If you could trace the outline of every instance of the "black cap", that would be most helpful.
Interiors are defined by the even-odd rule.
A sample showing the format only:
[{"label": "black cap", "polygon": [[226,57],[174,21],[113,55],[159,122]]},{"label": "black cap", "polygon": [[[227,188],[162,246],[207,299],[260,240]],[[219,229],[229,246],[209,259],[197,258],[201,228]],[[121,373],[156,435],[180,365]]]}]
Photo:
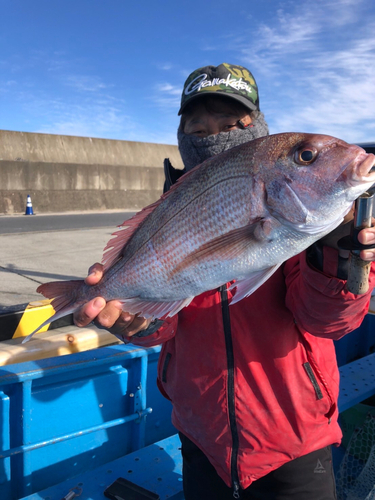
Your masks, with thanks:
[{"label": "black cap", "polygon": [[241,66],[232,65],[223,63],[218,66],[208,66],[200,68],[191,73],[185,82],[182,94],[180,110],[177,115],[181,115],[186,105],[197,98],[203,95],[213,94],[220,95],[237,100],[250,110],[259,110],[259,101],[258,88],[255,80],[251,72],[247,69]]}]

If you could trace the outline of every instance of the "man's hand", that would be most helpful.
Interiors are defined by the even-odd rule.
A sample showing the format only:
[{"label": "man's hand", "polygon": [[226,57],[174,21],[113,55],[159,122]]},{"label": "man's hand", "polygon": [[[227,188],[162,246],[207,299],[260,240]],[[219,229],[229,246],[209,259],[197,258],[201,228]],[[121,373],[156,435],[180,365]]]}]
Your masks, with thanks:
[{"label": "man's hand", "polygon": [[[73,316],[75,324],[80,327],[84,327],[93,322],[108,330],[112,334],[130,337],[142,330],[146,329],[152,320],[146,318],[130,314],[122,311],[122,304],[118,301],[114,300],[107,303],[103,297],[96,297],[75,312]],[[90,267],[88,276],[85,280],[86,284],[91,285],[97,284],[103,276],[103,267],[99,262]]]},{"label": "man's hand", "polygon": [[[337,242],[343,237],[350,235],[352,226],[351,222],[354,216],[354,204],[352,210],[345,216],[343,223],[339,225],[336,229],[320,240],[323,245],[329,246],[338,249],[341,257],[348,258],[349,256],[349,251],[339,249]],[[375,227],[372,227],[361,230],[358,234],[358,241],[362,244],[366,245],[375,244]],[[362,250],[360,254],[361,259],[368,261],[375,261],[375,249],[370,249],[368,250]],[[375,225],[375,218],[372,219],[372,224]]]},{"label": "man's hand", "polygon": [[[375,244],[375,227],[371,227],[371,228],[361,230],[358,234],[358,239],[361,244],[369,245],[371,244]],[[361,259],[369,261],[375,261],[375,249],[369,249],[367,250],[361,250],[360,255]]]}]

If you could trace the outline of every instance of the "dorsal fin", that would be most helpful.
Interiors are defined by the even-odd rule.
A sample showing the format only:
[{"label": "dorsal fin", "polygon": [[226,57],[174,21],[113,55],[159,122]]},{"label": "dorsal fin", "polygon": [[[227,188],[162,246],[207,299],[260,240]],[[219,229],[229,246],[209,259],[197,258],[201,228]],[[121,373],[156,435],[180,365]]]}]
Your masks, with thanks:
[{"label": "dorsal fin", "polygon": [[142,210],[135,215],[118,226],[120,229],[112,234],[111,238],[108,242],[103,251],[102,263],[104,267],[104,272],[106,271],[121,257],[124,246],[128,243],[134,234],[144,221],[161,203],[164,200],[171,195],[179,184],[191,175],[200,165],[181,176],[174,185],[155,202],[142,209]]},{"label": "dorsal fin", "polygon": [[110,239],[104,249],[103,254],[102,263],[104,267],[104,272],[108,270],[120,257],[123,249],[138,228],[146,218],[156,207],[160,203],[160,199],[158,201],[142,210],[130,219],[126,220],[122,224],[118,226],[120,229],[112,234]]}]

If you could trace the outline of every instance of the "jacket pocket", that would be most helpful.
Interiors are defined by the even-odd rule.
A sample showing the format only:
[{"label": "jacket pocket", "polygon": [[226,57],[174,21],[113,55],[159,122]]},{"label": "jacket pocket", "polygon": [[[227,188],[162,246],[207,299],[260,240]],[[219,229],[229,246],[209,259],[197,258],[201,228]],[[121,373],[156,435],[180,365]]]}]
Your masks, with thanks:
[{"label": "jacket pocket", "polygon": [[316,396],[317,400],[326,400],[327,397],[329,405],[325,414],[324,414],[330,424],[332,416],[333,416],[337,409],[337,404],[327,383],[325,375],[322,372],[314,358],[311,346],[305,337],[301,337],[303,338],[303,344],[305,348],[306,359],[307,361],[302,364],[308,376],[315,391]]},{"label": "jacket pocket", "polygon": [[318,401],[319,400],[323,399],[323,394],[316,377],[311,365],[309,362],[306,362],[302,364],[311,382],[315,392]]}]

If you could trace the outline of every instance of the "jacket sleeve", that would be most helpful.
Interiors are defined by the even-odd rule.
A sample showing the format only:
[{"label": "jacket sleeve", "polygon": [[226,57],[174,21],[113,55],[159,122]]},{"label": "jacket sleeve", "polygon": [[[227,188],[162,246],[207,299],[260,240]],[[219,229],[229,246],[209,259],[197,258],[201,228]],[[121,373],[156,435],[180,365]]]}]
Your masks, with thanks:
[{"label": "jacket sleeve", "polygon": [[368,310],[372,290],[375,285],[375,266],[373,262],[370,274],[370,284],[369,291],[362,295],[354,295],[346,290],[346,280],[337,278],[338,264],[338,250],[328,247],[323,247],[324,266],[321,271],[311,266],[306,260],[306,251],[287,261],[284,266],[284,271],[287,289],[286,298],[286,305],[293,314],[297,325],[301,331],[306,331],[313,335],[328,338],[335,340],[359,327]]},{"label": "jacket sleeve", "polygon": [[132,343],[132,344],[144,347],[152,347],[156,345],[160,344],[169,340],[175,335],[177,327],[178,319],[178,315],[176,315],[171,318],[167,318],[163,320],[157,320],[146,329],[131,337],[126,337],[124,336],[118,337],[126,343]]}]

